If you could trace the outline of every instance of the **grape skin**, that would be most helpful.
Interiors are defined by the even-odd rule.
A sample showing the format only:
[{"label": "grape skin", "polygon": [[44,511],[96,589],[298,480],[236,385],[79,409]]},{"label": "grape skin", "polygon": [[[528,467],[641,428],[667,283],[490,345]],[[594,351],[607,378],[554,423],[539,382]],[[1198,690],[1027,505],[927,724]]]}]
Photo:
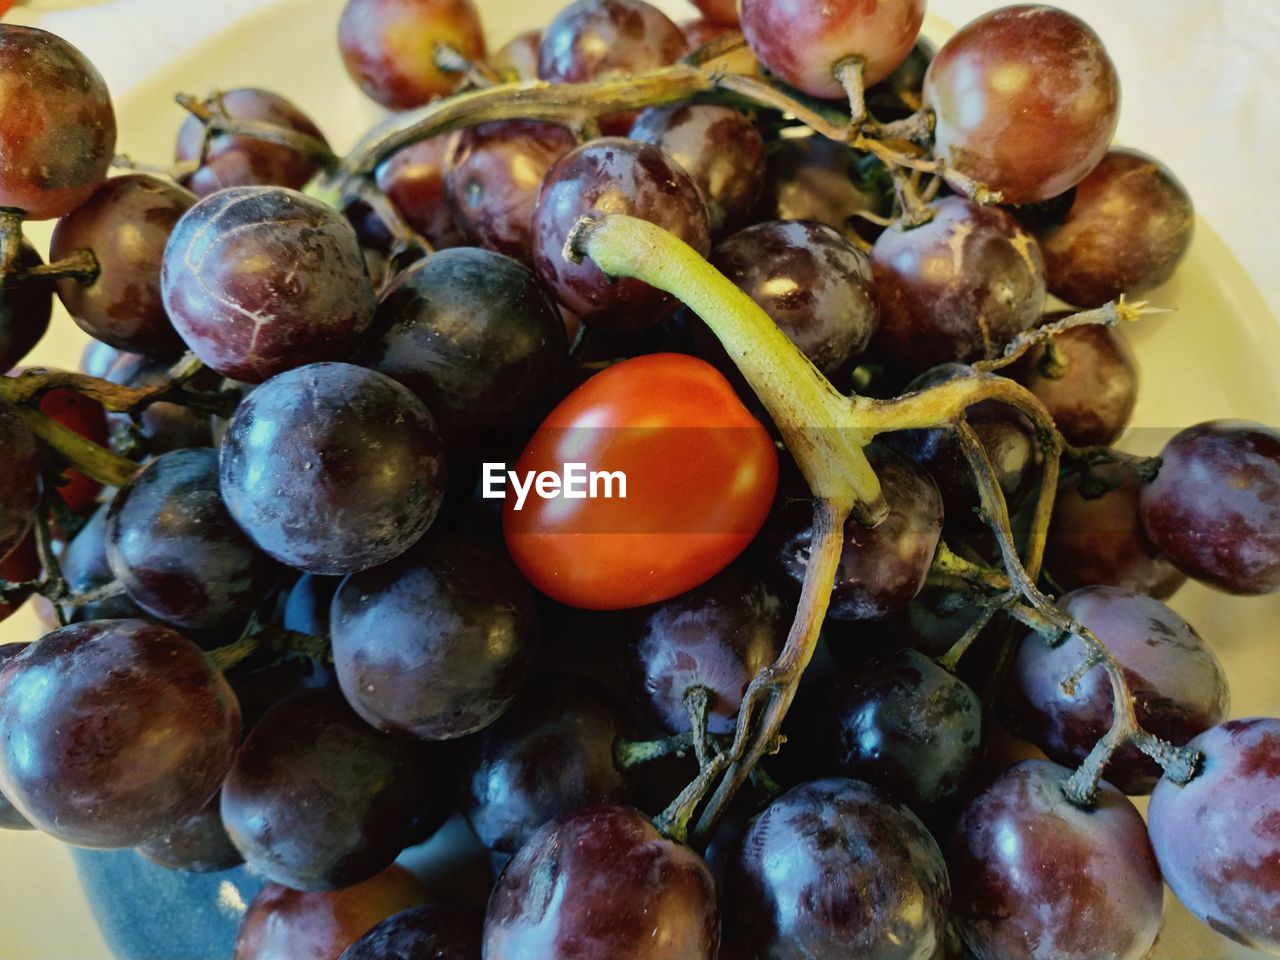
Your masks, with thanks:
[{"label": "grape skin", "polygon": [[419,958],[423,960],[481,960],[481,931],[483,916],[479,910],[451,904],[429,904],[405,910],[386,919],[349,947],[339,960],[389,960]]},{"label": "grape skin", "polygon": [[39,498],[39,467],[35,440],[25,422],[16,410],[0,401],[0,449],[5,452],[0,464],[0,558],[4,558],[24,540],[34,521]]},{"label": "grape skin", "polygon": [[164,835],[140,846],[137,851],[149,861],[172,870],[200,873],[218,872],[230,869],[242,863],[243,859],[231,841],[221,819],[219,794],[201,810]]},{"label": "grape skin", "polygon": [[[6,277],[0,277],[0,375],[9,372],[36,346],[47,332],[52,313],[52,286],[46,281]],[[43,261],[34,246],[24,239],[17,260],[20,269],[29,269],[43,265]]]}]

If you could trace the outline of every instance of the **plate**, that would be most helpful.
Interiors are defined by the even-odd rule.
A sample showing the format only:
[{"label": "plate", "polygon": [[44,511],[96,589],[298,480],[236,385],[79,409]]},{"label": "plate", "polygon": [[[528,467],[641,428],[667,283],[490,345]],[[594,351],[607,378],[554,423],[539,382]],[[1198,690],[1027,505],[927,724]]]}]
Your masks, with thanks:
[{"label": "plate", "polygon": [[[1280,357],[1280,326],[1253,284],[1211,225],[1199,220],[1191,253],[1173,281],[1148,299],[1175,312],[1142,320],[1125,331],[1140,358],[1143,384],[1134,420],[1121,445],[1136,452],[1154,453],[1181,426],[1216,417],[1243,417],[1280,425],[1280,395],[1274,378],[1260,369],[1260,358]],[[286,94],[317,120],[337,149],[346,147],[384,114],[347,80],[335,44],[335,27],[343,0],[283,0],[241,20],[234,29],[200,44],[117,101],[122,151],[142,160],[167,162],[182,112],[173,102],[174,92],[202,93],[218,88],[261,86]],[[0,843],[0,957],[27,960],[106,960],[110,954],[95,926],[66,848],[37,834],[2,833]],[[1232,716],[1280,715],[1279,596],[1246,599],[1228,598],[1192,583],[1179,592],[1172,604],[1203,634],[1226,664],[1233,693]],[[1166,927],[1154,960],[1235,960],[1262,956],[1232,945],[1189,917],[1169,894]],[[492,37],[500,41],[523,30],[545,24],[559,6],[558,0],[533,0],[515,5],[501,0],[478,0]],[[86,339],[60,310],[52,330],[30,359],[36,364],[75,368]],[[41,630],[28,609],[0,625],[0,643],[33,639]],[[931,18],[925,32],[935,40],[948,34],[947,24]],[[676,0],[658,3],[677,17],[688,17],[688,7]],[[47,242],[47,229],[31,231],[38,244]]]}]

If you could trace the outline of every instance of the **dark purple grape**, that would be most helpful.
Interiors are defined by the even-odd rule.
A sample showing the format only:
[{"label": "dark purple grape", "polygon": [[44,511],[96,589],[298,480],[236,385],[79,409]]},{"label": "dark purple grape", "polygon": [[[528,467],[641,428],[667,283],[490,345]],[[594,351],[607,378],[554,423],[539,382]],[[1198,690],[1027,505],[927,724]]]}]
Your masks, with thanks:
[{"label": "dark purple grape", "polygon": [[[710,250],[709,226],[704,202],[689,175],[657,147],[621,138],[607,137],[586,143],[561,158],[546,175],[532,219],[532,250],[536,271],[560,302],[584,321],[613,331],[631,332],[654,326],[670,315],[676,305],[674,299],[639,280],[609,280],[589,258],[577,265],[564,258],[564,247],[570,232],[583,217],[626,214],[650,221],[670,231],[705,256]],[[594,4],[597,0],[582,0],[568,9]]]},{"label": "dark purple grape", "polygon": [[259,383],[274,375],[313,361],[338,359],[348,355],[372,319],[375,299],[353,228],[337,210],[294,191],[275,187],[237,187],[206,197],[183,215],[173,230],[165,255],[161,279],[165,306],[178,333],[200,359],[224,376],[246,383]]},{"label": "dark purple grape", "polygon": [[855,235],[870,241],[879,236],[882,228],[855,215],[864,212],[886,217],[892,212],[893,194],[891,183],[883,165],[872,156],[858,153],[844,145],[815,134],[810,136],[780,138],[769,145],[765,181],[755,220],[803,220],[824,223],[846,236]]},{"label": "dark purple grape", "polygon": [[537,608],[535,596],[503,551],[476,540],[429,537],[397,561],[347,578],[334,597],[331,618],[334,661],[340,685],[353,707],[366,721],[382,730],[434,740],[456,738],[487,727],[508,708],[529,674],[536,648]]},{"label": "dark purple grape", "polygon": [[81,355],[80,370],[88,375],[101,378],[105,378],[109,369],[117,362],[123,352],[100,341],[91,340],[86,345]]},{"label": "dark purple grape", "polygon": [[19,412],[0,401],[0,450],[4,451],[0,463],[0,559],[4,558],[24,540],[34,521],[40,492],[38,452],[34,438]]},{"label": "dark purple grape", "polygon": [[973,690],[920,653],[908,648],[877,655],[842,675],[820,694],[820,704],[816,709],[819,720],[812,735],[825,772],[862,780],[880,789],[926,818],[945,810],[969,784],[981,758],[982,704]]},{"label": "dark purple grape", "polygon": [[[1045,567],[1059,586],[1068,590],[1093,585],[1116,586],[1164,600],[1173,595],[1188,578],[1156,551],[1143,531],[1139,511],[1139,498],[1145,483],[1122,465],[1106,465],[1091,468],[1089,479],[1076,472],[1061,479],[1048,532],[1045,555]],[[1086,496],[1092,485],[1099,482],[1107,489],[1095,496]]]},{"label": "dark purple grape", "polygon": [[1143,529],[1156,548],[1186,574],[1230,593],[1254,595],[1280,591],[1280,431],[1247,421],[1216,420],[1183,429],[1162,449],[1160,475],[1141,493],[1140,506]]},{"label": "dark purple grape", "polygon": [[1039,398],[1068,442],[1078,446],[1108,445],[1115,441],[1129,423],[1136,403],[1138,387],[1138,366],[1131,350],[1118,332],[1105,326],[1087,325],[1070,329],[1052,338],[1055,351],[1053,366],[1044,347],[1033,347],[1010,374]]},{"label": "dark purple grape", "polygon": [[945,197],[929,205],[934,217],[926,224],[909,228],[899,222],[886,230],[876,242],[871,254],[880,318],[878,342],[889,358],[906,370],[919,372],[939,364],[996,358],[1013,337],[1034,325],[1042,316],[1045,298],[1045,266],[1038,245],[1013,217],[996,207],[981,206],[960,197]]},{"label": "dark purple grape", "polygon": [[106,553],[112,571],[133,601],[153,616],[179,627],[200,630],[229,624],[247,616],[262,599],[278,571],[238,527],[225,506],[219,488],[218,453],[210,448],[173,451],[151,461],[116,494],[106,520]]},{"label": "dark purple grape", "polygon": [[544,823],[589,804],[629,801],[632,791],[615,761],[614,746],[627,721],[606,690],[579,678],[544,676],[530,681],[530,688],[498,722],[484,731],[477,744],[475,758],[465,781],[461,810],[478,838],[490,849],[513,855]]},{"label": "dark purple grape", "polygon": [[621,805],[587,806],[545,825],[521,848],[500,877],[487,906],[482,953],[487,960],[683,960],[716,960],[720,923],[714,882],[706,863],[690,849],[663,837],[641,812]]},{"label": "dark purple grape", "polygon": [[[143,411],[138,422],[138,434],[147,453],[157,455],[180,449],[212,446],[213,438],[209,416],[203,412],[169,402],[161,401],[151,404]],[[129,387],[153,386],[168,379],[168,373],[175,361],[169,358],[150,358],[134,353],[120,352],[103,377],[110,382]],[[221,380],[211,371],[203,371],[190,385],[197,389],[213,389]],[[127,415],[115,414],[110,417],[113,423],[122,425],[131,423]]]},{"label": "dark purple grape", "polygon": [[167,833],[140,846],[137,851],[149,861],[172,870],[200,873],[218,872],[230,869],[242,863],[243,859],[231,841],[222,822],[219,795],[198,812]]},{"label": "dark purple grape", "polygon": [[[866,528],[852,518],[845,523],[845,540],[827,616],[841,621],[878,620],[902,609],[920,592],[924,585],[941,534],[943,519],[943,503],[936,484],[924,471],[890,448],[875,444],[867,449],[868,458],[879,478],[890,510],[888,517],[877,527]],[[780,525],[784,533],[776,555],[782,571],[798,586],[802,583],[810,552],[812,515],[810,503],[800,499],[784,508]]]},{"label": "dark purple grape", "polygon": [[148,175],[135,174],[107,179],[87,202],[59,221],[51,239],[50,257],[58,261],[80,250],[91,250],[98,264],[97,276],[89,283],[71,277],[57,281],[58,296],[77,324],[89,335],[122,350],[167,357],[181,353],[184,344],[168,319],[160,288],[160,274],[166,245],[175,224],[197,200],[189,191]]},{"label": "dark purple grape", "polygon": [[22,210],[27,220],[44,220],[62,216],[82,204],[104,179],[115,151],[117,126],[108,90],[100,74],[81,52],[62,38],[37,28],[8,23],[0,25],[0,140],[5,160],[0,165],[0,206]]},{"label": "dark purple grape", "polygon": [[222,789],[221,815],[231,839],[251,867],[271,880],[299,890],[330,890],[363,882],[388,867],[422,830],[424,817],[433,820],[428,829],[439,826],[440,799],[451,787],[440,775],[440,761],[423,745],[379,733],[360,720],[335,691],[315,691],[298,695],[273,706],[255,725],[236,756]]},{"label": "dark purple grape", "polygon": [[[291,148],[251,137],[221,133],[206,139],[205,125],[195,116],[188,116],[179,130],[175,154],[178,163],[197,161],[198,167],[183,180],[184,185],[201,198],[223,189],[245,186],[276,186],[301,190],[320,169],[314,160]],[[240,88],[218,93],[206,100],[204,106],[233,120],[266,123],[310,136],[324,144],[325,138],[313,121],[289,100],[273,92],[252,88]]]},{"label": "dark purple grape", "polygon": [[[1120,664],[1132,693],[1139,721],[1152,734],[1181,746],[1226,717],[1229,699],[1225,673],[1217,657],[1185,620],[1158,600],[1120,588],[1099,586],[1081,588],[1058,599],[1062,610],[1095,633]],[[1114,704],[1109,675],[1100,664],[1086,672],[1070,695],[1061,687],[1084,663],[1085,647],[1074,635],[1052,648],[1034,633],[1023,639],[1009,676],[1005,697],[1017,732],[1040,747],[1051,759],[1069,766],[1079,765],[1112,725]],[[1104,772],[1105,779],[1129,795],[1148,794],[1162,774],[1159,765],[1130,744],[1116,753]]]},{"label": "dark purple grape", "polygon": [[569,128],[552,124],[516,120],[482,124],[462,130],[450,144],[445,165],[444,189],[454,220],[469,242],[527,263],[531,261],[530,223],[541,183],[554,162],[577,146],[578,140]]},{"label": "dark purple grape", "polygon": [[[849,373],[857,357],[868,347],[875,329],[877,316],[869,258],[835,230],[819,223],[799,221],[771,221],[750,226],[717,245],[710,262],[757,303],[827,377],[838,378]],[[723,369],[733,367],[719,342],[699,327],[698,351]]]},{"label": "dark purple grape", "polygon": [[165,627],[137,620],[111,620],[71,625],[43,636],[0,673],[0,789],[34,825],[59,839],[82,846],[114,848],[136,846],[172,829],[209,802],[229,768],[240,731],[240,710],[224,678],[194,644]]},{"label": "dark purple grape", "polygon": [[1205,756],[1197,776],[1184,786],[1162,779],[1153,793],[1148,816],[1152,843],[1167,882],[1185,907],[1218,932],[1246,946],[1273,954],[1280,952],[1280,720],[1266,718],[1230,720],[1202,734],[1189,744]]},{"label": "dark purple grape", "polygon": [[657,724],[671,734],[691,731],[691,718],[685,703],[690,691],[698,687],[707,693],[707,729],[714,734],[733,733],[744,692],[756,675],[776,660],[785,642],[793,611],[775,592],[741,566],[732,566],[696,589],[636,613],[624,633],[623,669],[633,696]]},{"label": "dark purple grape", "polygon": [[1168,281],[1190,248],[1196,216],[1190,196],[1171,171],[1157,160],[1132,150],[1112,149],[1075,188],[1075,196],[1063,221],[1038,234],[1046,262],[1049,292],[1078,307],[1098,307],[1123,295],[1138,296]]},{"label": "dark purple grape", "polygon": [[922,823],[909,810],[890,801],[865,783],[844,779],[823,779],[799,785],[778,798],[751,824],[726,868],[725,895],[733,926],[758,960],[844,960],[852,956],[872,960],[928,960],[939,952],[947,924],[950,893],[942,853]]},{"label": "dark purple grape", "polygon": [[381,374],[344,363],[311,364],[279,375],[258,388],[241,403],[222,441],[220,461],[221,491],[232,515],[258,547],[281,562],[314,574],[339,575],[367,569],[398,557],[421,537],[434,519],[443,495],[445,471],[441,440],[429,412],[408,389]]},{"label": "dark purple grape", "polygon": [[[0,277],[0,374],[7,373],[23,360],[47,332],[52,313],[52,286],[48,281],[22,277],[16,274]],[[24,239],[17,262],[20,271],[42,266],[43,261],[36,249]]]},{"label": "dark purple grape", "polygon": [[[59,559],[61,572],[72,594],[85,594],[105,586],[115,580],[107,558],[106,539],[106,518],[111,505],[103,503],[65,548]],[[75,622],[116,619],[140,619],[148,616],[125,592],[113,596],[83,604],[70,610],[70,621]]]},{"label": "dark purple grape", "polygon": [[[21,543],[0,560],[0,580],[7,581],[11,584],[19,584],[39,579],[42,571],[33,529]],[[0,603],[0,623],[12,616],[35,592],[33,588],[9,593],[8,599]]]},{"label": "dark purple grape", "polygon": [[688,173],[699,190],[707,207],[711,232],[718,233],[741,226],[750,214],[760,195],[763,185],[765,150],[762,136],[748,117],[738,110],[710,104],[678,104],[646,109],[638,116],[629,133],[630,138],[659,147]]},{"label": "dark purple grape", "polygon": [[330,610],[333,596],[341,582],[340,578],[305,574],[297,580],[289,591],[284,606],[282,623],[283,629],[316,636],[324,636],[330,633]]},{"label": "dark purple grape", "polygon": [[481,960],[481,937],[484,915],[477,909],[452,905],[429,904],[405,910],[386,919],[349,947],[342,955],[341,960]]},{"label": "dark purple grape", "polygon": [[331,892],[301,892],[273,883],[264,886],[251,903],[241,922],[232,960],[338,960],[345,949],[386,918],[427,901],[427,891],[412,874],[397,865],[373,878],[353,886]]},{"label": "dark purple grape", "polygon": [[410,226],[437,249],[459,246],[466,242],[466,237],[455,221],[446,196],[445,172],[451,137],[438,136],[417,142],[398,151],[378,167],[375,175],[377,185],[388,197]]},{"label": "dark purple grape", "polygon": [[1161,877],[1140,813],[1122,793],[1104,782],[1095,807],[1085,810],[1067,801],[1063,788],[1070,771],[1047,761],[1029,759],[1007,770],[970,803],[956,824],[948,850],[956,919],[967,945],[979,957],[999,957],[1003,960],[1097,960],[1101,957],[1136,960],[1146,957],[1160,929],[1163,901]]},{"label": "dark purple grape", "polygon": [[[0,792],[0,829],[17,830],[26,830],[35,829],[32,825],[13,805],[4,795]],[[7,643],[0,646],[0,673],[2,673],[4,666],[19,655],[29,645],[25,643]],[[3,685],[3,678],[0,676],[0,685]],[[0,577],[5,573],[0,570]]]},{"label": "dark purple grape", "polygon": [[440,252],[406,269],[383,293],[360,358],[362,363],[397,380],[414,392],[431,410],[447,440],[455,444],[473,441],[478,435],[516,428],[539,416],[556,396],[568,363],[568,342],[559,312],[528,268],[501,254],[475,248],[460,248]]}]

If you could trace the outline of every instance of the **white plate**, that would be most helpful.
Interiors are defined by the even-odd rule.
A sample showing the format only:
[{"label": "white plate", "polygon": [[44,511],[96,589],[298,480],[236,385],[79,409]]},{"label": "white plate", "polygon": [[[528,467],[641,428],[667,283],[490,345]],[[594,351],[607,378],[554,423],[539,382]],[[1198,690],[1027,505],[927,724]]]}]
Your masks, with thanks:
[{"label": "white plate", "polygon": [[[1213,229],[1200,221],[1191,254],[1173,282],[1149,299],[1178,312],[1144,321],[1128,331],[1143,368],[1143,389],[1133,428],[1125,442],[1130,449],[1154,452],[1173,429],[1205,419],[1233,416],[1280,424],[1280,399],[1272,369],[1280,352],[1280,327],[1250,280]],[[240,22],[234,30],[203,43],[118,101],[122,152],[161,163],[171,155],[174,133],[183,116],[171,99],[176,91],[199,93],[236,86],[262,86],[287,95],[315,117],[337,148],[349,145],[381,115],[346,78],[335,45],[335,26],[343,0],[284,0]],[[0,833],[0,960],[106,960],[108,953],[96,931],[67,854],[58,843],[36,834]],[[1280,597],[1236,600],[1191,584],[1179,593],[1173,605],[1197,626],[1227,664],[1233,695],[1232,715],[1280,714]],[[1169,898],[1169,918],[1155,960],[1213,960],[1261,956],[1232,945],[1193,920]],[[558,0],[478,0],[492,35],[499,40],[545,23],[559,6]],[[50,366],[75,367],[85,339],[61,312],[31,361]],[[40,628],[28,610],[0,625],[0,643],[34,639]],[[689,9],[677,0],[658,3],[682,18]],[[944,24],[932,22],[927,30],[934,38],[947,34]],[[41,243],[45,232],[33,231]]]}]

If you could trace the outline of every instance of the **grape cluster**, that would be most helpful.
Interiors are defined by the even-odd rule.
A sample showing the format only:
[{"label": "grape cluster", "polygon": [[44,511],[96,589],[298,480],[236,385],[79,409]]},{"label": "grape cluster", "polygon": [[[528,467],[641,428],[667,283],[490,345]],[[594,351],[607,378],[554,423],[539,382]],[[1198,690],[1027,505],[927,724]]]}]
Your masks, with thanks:
[{"label": "grape cluster", "polygon": [[[338,26],[341,55],[356,85],[396,115],[339,158],[316,122],[279,94],[248,87],[188,98],[170,173],[109,172],[117,127],[104,81],[74,47],[47,32],[0,23],[0,373],[0,621],[33,598],[49,632],[0,647],[0,828],[40,830],[80,847],[129,848],[168,870],[215,873],[243,864],[269,881],[243,914],[235,960],[847,960],[1089,960],[1146,957],[1160,928],[1164,881],[1204,921],[1235,940],[1280,955],[1280,719],[1230,719],[1227,683],[1212,644],[1164,603],[1189,577],[1234,595],[1280,592],[1280,430],[1220,419],[1183,429],[1150,461],[1116,451],[1138,398],[1138,364],[1117,325],[1172,276],[1192,243],[1192,201],[1164,163],[1114,145],[1119,83],[1101,38],[1076,17],[1048,6],[1008,6],[974,20],[938,49],[919,37],[925,0],[698,0],[701,17],[679,25],[643,0],[574,0],[545,27],[490,50],[472,0],[350,0]],[[436,901],[398,860],[458,814],[483,852],[488,904]],[[49,327],[55,297],[92,341],[77,372],[19,368]],[[58,219],[47,257],[23,237],[23,221]],[[995,746],[1011,732],[1043,755],[1010,764]],[[571,467],[589,469],[590,494],[572,494]],[[1151,794],[1149,825],[1128,797]]]}]

